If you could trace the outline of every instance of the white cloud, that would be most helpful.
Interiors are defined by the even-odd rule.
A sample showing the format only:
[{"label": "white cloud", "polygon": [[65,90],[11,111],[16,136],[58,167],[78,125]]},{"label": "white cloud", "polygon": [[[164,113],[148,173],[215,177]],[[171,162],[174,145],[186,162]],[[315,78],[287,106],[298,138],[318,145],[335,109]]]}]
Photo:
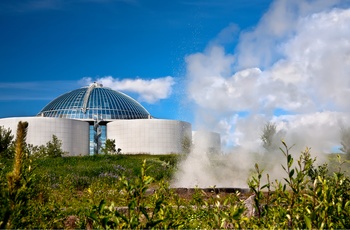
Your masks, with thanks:
[{"label": "white cloud", "polygon": [[[315,149],[322,151],[330,150],[339,140],[338,132],[340,126],[345,124],[350,125],[350,117],[345,115],[350,113],[350,105],[348,101],[350,94],[350,16],[350,9],[344,7],[344,1],[341,2],[343,8],[334,8],[341,1],[288,1],[275,1],[256,27],[250,31],[243,31],[240,36],[240,40],[235,53],[231,54],[225,52],[223,47],[210,43],[209,47],[202,53],[197,53],[187,56],[188,97],[197,105],[198,116],[207,128],[211,128],[222,133],[226,143],[230,140],[236,145],[248,146],[252,148],[258,148],[261,131],[265,122],[273,119],[287,131],[289,140],[293,145],[300,141],[300,146],[308,143]],[[274,116],[276,108],[288,112],[289,116]],[[233,119],[241,111],[246,111],[249,115]]]},{"label": "white cloud", "polygon": [[297,149],[301,150],[307,146],[312,147],[314,153],[330,152],[333,147],[340,144],[340,129],[343,125],[349,127],[350,123],[349,117],[350,113],[349,112],[345,113],[341,112],[322,111],[324,112],[315,112],[306,114],[290,115],[279,116],[272,119],[276,124],[279,129],[288,130],[285,139],[288,143],[297,145]]},{"label": "white cloud", "polygon": [[[217,39],[210,43],[205,51],[187,56],[188,98],[194,102],[197,121],[196,128],[207,129],[220,132],[224,145],[233,147],[228,150],[229,154],[215,158],[216,163],[222,157],[219,167],[214,167],[207,155],[200,151],[193,150],[185,162],[181,165],[174,184],[180,186],[193,186],[197,184],[207,186],[245,186],[247,178],[251,175],[251,170],[256,161],[252,152],[264,154],[266,172],[273,178],[280,178],[283,174],[280,167],[283,163],[282,154],[274,150],[267,152],[262,148],[261,137],[265,123],[272,120],[277,126],[278,138],[284,138],[289,147],[294,145],[290,153],[298,154],[307,147],[312,147],[311,154],[317,155],[317,159],[321,162],[325,152],[329,152],[340,143],[340,130],[341,126],[350,127],[350,104],[346,102],[350,95],[350,67],[349,63],[350,9],[333,8],[339,1],[343,4],[350,1],[320,0],[276,0],[254,29],[242,32],[235,53],[226,53],[223,47],[220,47],[218,41],[226,41],[221,37],[228,35],[224,33],[219,34]],[[222,31],[230,32],[230,28]]]},{"label": "white cloud", "polygon": [[166,99],[171,95],[172,91],[172,87],[175,83],[174,78],[170,76],[168,76],[161,78],[147,80],[143,79],[122,79],[114,78],[111,76],[105,76],[107,77],[98,78],[94,80],[91,78],[85,78],[81,80],[85,84],[90,84],[95,81],[102,84],[106,87],[125,92],[129,92],[138,94],[139,96],[138,101],[144,101],[148,103],[154,103],[162,99]]},{"label": "white cloud", "polygon": [[[312,148],[311,154],[317,155],[317,159],[321,162],[325,152],[329,152],[340,143],[340,130],[341,126],[350,127],[350,105],[347,101],[350,96],[350,26],[350,8],[345,8],[346,2],[350,7],[350,0],[276,0],[268,11],[253,29],[241,32],[235,53],[226,53],[217,41],[226,41],[221,37],[228,35],[224,33],[219,34],[217,39],[210,43],[205,51],[187,56],[188,98],[194,102],[197,121],[196,128],[200,127],[219,132],[225,145],[234,147],[228,150],[231,154],[223,155],[218,167],[214,167],[206,154],[201,151],[197,153],[195,148],[181,167],[173,184],[183,186],[207,185],[228,186],[245,186],[247,178],[251,175],[251,170],[257,159],[252,152],[263,154],[267,173],[273,178],[280,178],[283,174],[280,165],[284,164],[281,153],[274,150],[267,152],[262,148],[261,136],[266,122],[271,121],[277,125],[278,138],[283,138],[289,147],[294,146],[290,153],[299,155],[307,146]],[[230,32],[230,28],[222,31]],[[333,7],[337,5],[344,9]]]},{"label": "white cloud", "polygon": [[300,19],[321,12],[326,12],[335,6],[343,4],[345,5],[350,3],[348,0],[315,0],[311,1],[305,0],[300,0],[296,1],[290,0],[277,0],[272,3],[270,8],[266,14],[262,17],[260,21],[254,29],[242,32],[240,36],[240,41],[237,47],[237,56],[238,68],[247,68],[254,67],[267,68],[282,56],[283,58],[283,51],[280,49],[286,39],[291,39],[295,34],[300,24],[297,23]]}]

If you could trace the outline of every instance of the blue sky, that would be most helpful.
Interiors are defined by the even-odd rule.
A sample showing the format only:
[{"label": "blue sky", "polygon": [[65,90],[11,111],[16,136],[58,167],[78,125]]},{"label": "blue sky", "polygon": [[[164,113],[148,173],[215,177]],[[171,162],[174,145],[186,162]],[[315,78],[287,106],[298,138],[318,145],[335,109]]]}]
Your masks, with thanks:
[{"label": "blue sky", "polygon": [[[238,31],[248,29],[254,26],[269,7],[271,1],[261,0],[216,0],[177,0],[173,1],[151,0],[19,0],[13,1],[5,0],[0,2],[0,58],[0,117],[19,116],[33,116],[49,102],[61,94],[82,86],[88,77],[91,81],[109,76],[120,81],[124,79],[132,80],[141,79],[146,83],[152,79],[161,79],[170,75],[173,79],[168,93],[162,97],[151,101],[143,100],[140,91],[120,90],[139,100],[156,117],[191,121],[193,117],[185,91],[185,74],[186,70],[185,57],[193,53],[202,52],[218,35],[222,30],[230,25],[235,24]],[[237,37],[228,44],[226,48],[233,51]]]},{"label": "blue sky", "polygon": [[256,151],[261,145],[261,130],[268,121],[275,123],[287,142],[299,145],[302,150],[306,145],[317,151],[327,151],[339,145],[341,128],[350,128],[350,46],[350,0],[177,0],[171,1],[145,0],[1,0],[0,5],[0,117],[36,115],[51,100],[64,93],[96,81],[114,89],[128,94],[139,101],[155,118],[176,119],[191,122],[194,129],[208,129],[220,133],[224,146],[245,147],[250,151]]}]

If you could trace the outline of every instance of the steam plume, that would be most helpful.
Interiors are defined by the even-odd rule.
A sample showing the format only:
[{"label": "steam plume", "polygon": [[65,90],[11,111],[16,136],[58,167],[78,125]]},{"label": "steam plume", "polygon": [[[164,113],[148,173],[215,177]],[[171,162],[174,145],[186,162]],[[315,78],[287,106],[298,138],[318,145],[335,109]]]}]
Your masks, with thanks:
[{"label": "steam plume", "polygon": [[[233,152],[236,157],[228,156],[229,169],[234,168],[238,169],[247,164],[251,166],[255,163],[248,157],[249,153],[262,151],[261,132],[266,122],[271,121],[275,123],[278,131],[284,130],[286,143],[297,145],[293,148],[297,153],[307,146],[312,148],[313,153],[331,152],[340,142],[340,126],[350,126],[350,110],[348,100],[350,96],[350,11],[350,1],[295,1],[282,0],[274,2],[253,30],[241,31],[235,53],[226,52],[223,46],[217,43],[212,43],[201,53],[190,54],[186,57],[188,85],[188,97],[196,106],[197,127],[203,127],[221,133],[224,146],[234,147],[228,152]],[[177,179],[183,187],[186,183],[187,169],[184,165]],[[219,185],[223,181],[207,179],[204,186],[213,185]],[[221,171],[229,177],[238,179],[238,175],[230,174],[220,166]],[[196,169],[192,167],[192,175],[201,173],[193,173]]]}]

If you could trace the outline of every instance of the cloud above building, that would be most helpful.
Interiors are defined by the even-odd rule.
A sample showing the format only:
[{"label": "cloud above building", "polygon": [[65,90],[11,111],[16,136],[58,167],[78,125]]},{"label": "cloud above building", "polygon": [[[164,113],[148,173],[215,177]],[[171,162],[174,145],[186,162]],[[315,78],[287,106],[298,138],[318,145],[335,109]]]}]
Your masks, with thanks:
[{"label": "cloud above building", "polygon": [[168,76],[160,78],[148,79],[142,79],[138,78],[134,79],[127,78],[123,79],[114,78],[111,76],[105,76],[105,77],[93,79],[90,77],[82,78],[81,82],[86,85],[90,84],[96,81],[102,84],[106,87],[116,90],[124,92],[132,93],[136,93],[138,96],[138,101],[143,101],[152,104],[157,102],[160,100],[169,98],[172,93],[172,87],[175,83],[174,77]]},{"label": "cloud above building", "polygon": [[186,57],[188,86],[188,97],[196,106],[198,125],[209,128],[213,128],[223,134],[223,140],[236,146],[248,146],[252,149],[256,149],[261,145],[260,138],[263,126],[268,121],[276,122],[278,129],[286,130],[286,139],[290,140],[291,144],[301,143],[301,147],[312,143],[314,149],[322,151],[328,151],[341,140],[338,134],[341,126],[350,126],[350,107],[347,101],[350,96],[350,26],[350,1],[286,1],[278,0],[273,3],[268,11],[254,28],[239,33],[239,41],[234,52],[225,51],[224,44],[210,43],[203,52],[191,54]]}]

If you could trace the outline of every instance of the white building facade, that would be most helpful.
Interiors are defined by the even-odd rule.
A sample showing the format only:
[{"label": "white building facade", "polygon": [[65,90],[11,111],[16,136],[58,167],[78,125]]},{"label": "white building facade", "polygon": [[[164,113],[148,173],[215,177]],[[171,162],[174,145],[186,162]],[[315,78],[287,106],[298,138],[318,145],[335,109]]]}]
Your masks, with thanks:
[{"label": "white building facade", "polygon": [[[176,120],[154,119],[146,109],[135,100],[123,93],[104,87],[101,84],[95,83],[90,86],[74,90],[58,97],[45,106],[35,117],[22,117],[4,118],[0,119],[0,126],[11,129],[15,136],[17,129],[17,125],[19,121],[28,121],[27,143],[38,146],[43,145],[52,140],[54,134],[62,143],[62,149],[71,156],[88,155],[97,154],[107,139],[115,140],[116,148],[121,148],[121,153],[130,154],[138,154],[142,153],[153,154],[185,153],[189,146],[185,145],[192,142],[192,128],[190,123]],[[220,149],[220,135],[208,132],[206,139],[210,146],[216,149]],[[194,144],[199,143],[198,136]]]},{"label": "white building facade", "polygon": [[185,146],[186,138],[191,140],[191,123],[174,120],[152,119],[141,119],[139,120],[119,120],[111,122],[107,124],[107,138],[116,140],[116,146],[124,153],[138,153],[159,154],[182,153],[185,151]]},{"label": "white building facade", "polygon": [[62,141],[62,150],[69,153],[70,156],[88,155],[89,151],[89,123],[82,121],[70,119],[47,118],[41,117],[15,117],[13,118],[8,118],[0,119],[0,126],[11,129],[14,136],[16,136],[17,126],[20,121],[24,122],[24,121],[28,122],[28,129],[26,141],[29,144],[36,146],[44,145],[48,142],[52,140],[53,135],[57,136],[58,139]]}]

